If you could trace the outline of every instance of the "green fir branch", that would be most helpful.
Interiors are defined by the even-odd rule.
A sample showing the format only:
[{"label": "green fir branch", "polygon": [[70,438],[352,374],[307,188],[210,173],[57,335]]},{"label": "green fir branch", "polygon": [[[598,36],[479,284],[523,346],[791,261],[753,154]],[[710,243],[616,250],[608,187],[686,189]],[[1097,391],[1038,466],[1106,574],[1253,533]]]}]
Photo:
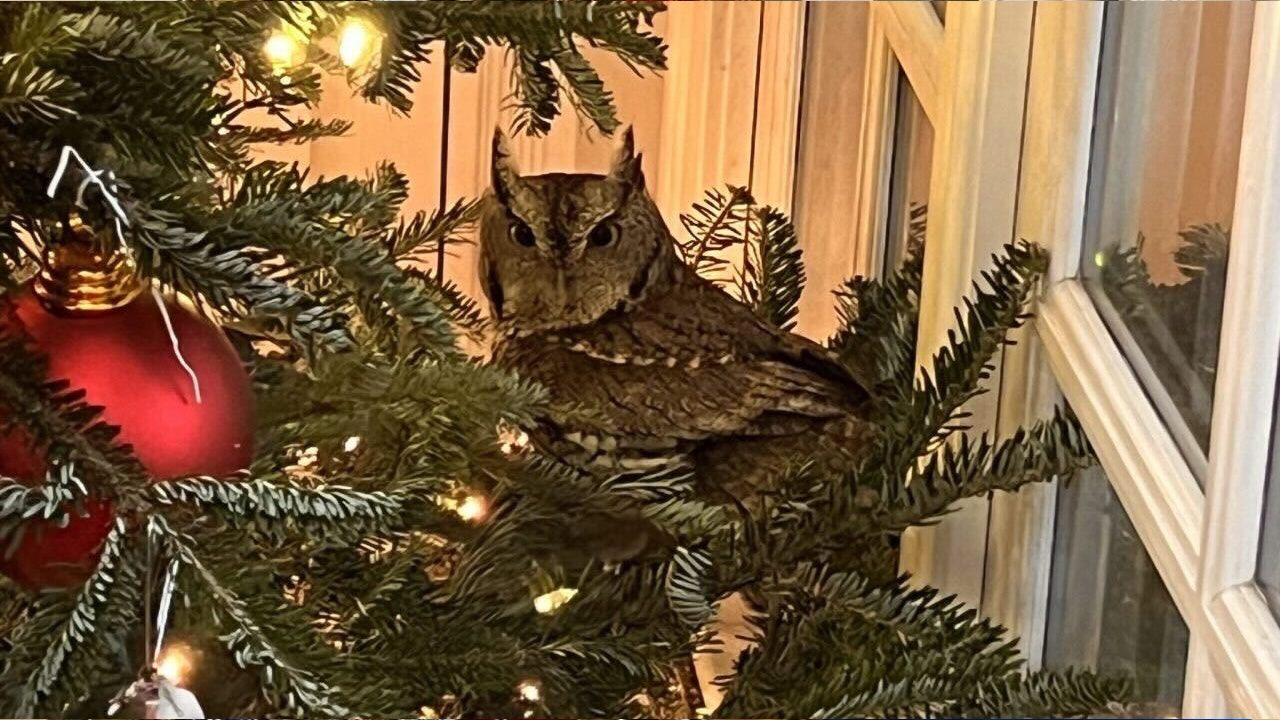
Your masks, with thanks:
[{"label": "green fir branch", "polygon": [[88,495],[88,490],[83,481],[76,475],[74,465],[65,464],[50,469],[46,474],[45,482],[34,486],[27,486],[11,478],[0,476],[0,557],[7,559],[16,551],[23,537],[28,521],[35,518],[60,522],[80,512],[80,505]]},{"label": "green fir branch", "polygon": [[680,221],[686,232],[686,239],[677,241],[677,248],[685,264],[700,276],[713,278],[729,262],[719,255],[730,248],[751,242],[751,214],[755,202],[748,189],[729,185],[726,193],[716,189],[708,190],[702,201],[694,203],[690,211],[680,215]]},{"label": "green fir branch", "polygon": [[207,477],[188,477],[158,482],[151,486],[151,495],[157,506],[181,504],[190,507],[213,507],[238,516],[264,520],[275,520],[306,527],[309,532],[332,538],[337,535],[374,532],[385,529],[398,521],[402,510],[402,500],[385,492],[363,492],[341,485],[329,483],[309,488],[284,477],[272,480],[257,478],[242,482],[236,480]]},{"label": "green fir branch", "polygon": [[1074,415],[1059,408],[1052,419],[1039,422],[1028,428],[1020,428],[1009,437],[997,443],[986,432],[977,437],[961,435],[928,458],[923,467],[910,475],[904,487],[888,487],[884,505],[875,511],[878,516],[877,531],[891,532],[926,523],[944,513],[958,500],[979,496],[995,490],[1014,491],[1029,483],[1070,479],[1075,473],[1093,466],[1095,460],[1087,438]]},{"label": "green fir branch", "polygon": [[131,547],[124,520],[117,518],[104,542],[97,568],[77,594],[48,594],[36,601],[28,618],[8,639],[12,646],[1,662],[0,691],[6,698],[5,705],[13,717],[32,717],[47,713],[62,715],[70,712],[107,678],[125,679],[131,677],[132,669],[119,667],[117,649],[137,621],[141,603],[139,558]]},{"label": "green fir branch", "polygon": [[924,207],[919,207],[914,216],[905,259],[899,269],[882,279],[856,277],[849,280],[836,293],[839,328],[827,342],[827,346],[838,354],[843,363],[882,395],[895,398],[910,395],[915,379],[920,293],[923,277],[924,244]]},{"label": "green fir branch", "polygon": [[7,363],[0,377],[0,405],[7,413],[0,426],[5,432],[20,426],[30,436],[34,451],[43,455],[49,467],[74,467],[85,484],[96,492],[121,502],[123,507],[136,507],[145,491],[148,475],[126,447],[116,443],[117,429],[100,421],[101,410],[86,403],[83,390],[72,390],[67,381],[47,381],[47,362],[42,356],[32,353],[21,340],[6,337],[0,332],[0,355]]},{"label": "green fir branch", "polygon": [[281,707],[294,712],[332,716],[350,715],[349,710],[336,702],[334,690],[312,672],[298,666],[277,647],[277,642],[268,636],[261,621],[253,615],[248,604],[243,600],[196,555],[193,539],[174,530],[160,517],[153,515],[148,524],[148,534],[164,544],[180,565],[195,573],[202,585],[203,593],[213,602],[218,623],[225,630],[221,639],[240,666],[258,668],[264,684],[263,688]]},{"label": "green fir branch", "polygon": [[[429,60],[430,46],[441,41],[449,48],[448,60],[456,70],[474,72],[489,46],[506,47],[516,55],[516,129],[535,134],[545,134],[551,120],[559,114],[561,93],[601,130],[609,134],[617,125],[612,97],[593,80],[594,73],[586,63],[569,57],[576,43],[606,49],[633,69],[665,69],[665,48],[660,39],[640,27],[652,24],[653,15],[663,9],[660,3],[641,6],[624,2],[596,2],[586,7],[569,3],[542,5],[527,3],[438,4],[434,3],[383,5],[365,10],[384,31],[382,61],[364,84],[363,93],[368,98],[385,101],[402,113],[411,109],[410,90],[422,77],[415,66]],[[553,64],[559,68],[565,84],[551,70]]]},{"label": "green fir branch", "polygon": [[718,604],[708,597],[707,580],[706,576],[711,572],[711,557],[707,552],[682,548],[677,548],[672,561],[666,584],[666,591],[673,610],[689,628],[696,630],[703,628],[713,621],[716,616]]},{"label": "green fir branch", "polygon": [[759,230],[757,242],[749,245],[740,282],[739,297],[762,319],[774,326],[788,331],[794,328],[800,298],[804,290],[805,276],[801,252],[793,225],[786,215],[774,208],[766,206],[758,210]]},{"label": "green fir branch", "polygon": [[918,457],[933,449],[953,432],[963,427],[958,421],[964,405],[987,390],[982,384],[990,378],[998,352],[1008,343],[1008,334],[1029,318],[1025,307],[1048,264],[1048,254],[1042,249],[1025,241],[1006,245],[1002,254],[994,256],[992,269],[982,272],[985,287],[975,282],[972,296],[964,299],[963,310],[956,309],[957,328],[948,333],[948,342],[933,355],[928,369],[922,373],[909,394],[894,401],[884,422],[892,439],[887,444],[886,466],[906,468]]}]

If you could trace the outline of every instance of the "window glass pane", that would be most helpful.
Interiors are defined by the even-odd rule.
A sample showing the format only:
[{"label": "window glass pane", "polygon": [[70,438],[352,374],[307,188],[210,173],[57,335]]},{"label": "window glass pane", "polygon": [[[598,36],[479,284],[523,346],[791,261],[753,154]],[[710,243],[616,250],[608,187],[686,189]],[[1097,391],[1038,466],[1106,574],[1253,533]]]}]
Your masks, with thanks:
[{"label": "window glass pane", "polygon": [[1198,475],[1203,476],[1208,445],[1227,252],[1239,154],[1253,6],[1245,3],[1114,3],[1107,6],[1095,128],[1082,273],[1099,308]]},{"label": "window glass pane", "polygon": [[1278,389],[1276,408],[1277,418],[1272,431],[1270,472],[1263,509],[1262,528],[1262,537],[1257,569],[1257,580],[1273,612],[1280,621],[1280,389]]},{"label": "window glass pane", "polygon": [[1175,716],[1180,710],[1189,635],[1187,628],[1130,521],[1101,470],[1096,469],[1082,474],[1059,490],[1044,661],[1045,668],[1085,667],[1132,677],[1135,683],[1134,702],[1143,717]]},{"label": "window glass pane", "polygon": [[884,257],[886,274],[893,271],[905,258],[908,247],[913,240],[923,241],[926,222],[925,213],[929,197],[929,186],[933,145],[933,129],[914,90],[903,71],[899,71],[892,158],[886,243]]}]

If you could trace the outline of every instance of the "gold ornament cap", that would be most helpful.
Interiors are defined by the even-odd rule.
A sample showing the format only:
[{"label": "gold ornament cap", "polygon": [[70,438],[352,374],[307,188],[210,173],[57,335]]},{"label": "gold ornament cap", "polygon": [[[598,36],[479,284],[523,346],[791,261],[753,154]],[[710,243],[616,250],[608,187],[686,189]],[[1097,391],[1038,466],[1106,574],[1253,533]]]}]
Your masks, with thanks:
[{"label": "gold ornament cap", "polygon": [[67,222],[61,240],[46,245],[43,266],[34,281],[33,290],[43,305],[51,312],[77,314],[102,312],[122,307],[134,299],[143,289],[143,284],[137,274],[135,264],[117,245],[114,238],[101,238],[74,212]]}]

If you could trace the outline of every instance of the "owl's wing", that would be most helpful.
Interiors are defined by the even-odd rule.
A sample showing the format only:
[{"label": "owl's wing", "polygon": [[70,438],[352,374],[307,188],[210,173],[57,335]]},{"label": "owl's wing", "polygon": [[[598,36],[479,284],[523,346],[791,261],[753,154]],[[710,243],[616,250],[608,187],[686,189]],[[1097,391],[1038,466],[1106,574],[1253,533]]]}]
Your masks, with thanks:
[{"label": "owl's wing", "polygon": [[499,361],[546,385],[556,401],[588,410],[592,419],[585,429],[658,450],[714,437],[754,437],[798,434],[834,419],[866,416],[868,395],[847,370],[816,344],[763,323],[746,307],[702,279],[689,277],[658,297],[648,299],[630,311],[609,316],[587,328],[514,340],[500,351]]}]

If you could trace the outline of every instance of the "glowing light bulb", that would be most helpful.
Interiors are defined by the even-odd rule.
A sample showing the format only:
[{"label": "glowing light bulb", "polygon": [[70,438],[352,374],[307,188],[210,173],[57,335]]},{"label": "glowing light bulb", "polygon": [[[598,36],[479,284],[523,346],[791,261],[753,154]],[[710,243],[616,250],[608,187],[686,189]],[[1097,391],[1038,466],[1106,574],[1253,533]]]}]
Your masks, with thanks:
[{"label": "glowing light bulb", "polygon": [[487,515],[488,511],[488,505],[487,501],[483,496],[475,495],[469,495],[459,504],[456,510],[457,514],[464,520],[471,522],[479,521]]},{"label": "glowing light bulb", "polygon": [[269,62],[278,70],[297,65],[302,61],[305,40],[299,37],[296,31],[292,31],[288,28],[281,28],[270,35],[264,45],[264,52]]},{"label": "glowing light bulb", "polygon": [[343,65],[349,68],[364,63],[371,57],[380,41],[380,33],[366,21],[356,18],[351,18],[344,23],[340,32],[338,52],[339,58]]},{"label": "glowing light bulb", "polygon": [[534,598],[533,602],[536,611],[541,614],[549,614],[557,610],[571,600],[579,591],[574,588],[559,588]]},{"label": "glowing light bulb", "polygon": [[523,701],[531,703],[537,703],[541,701],[541,690],[537,683],[530,681],[525,681],[519,685],[518,690],[519,696]]},{"label": "glowing light bulb", "polygon": [[190,672],[193,664],[189,650],[181,644],[172,644],[164,647],[156,663],[156,673],[175,685],[181,685],[183,681]]},{"label": "glowing light bulb", "polygon": [[351,453],[358,449],[362,441],[359,436],[352,436],[347,438],[343,447],[345,452]]},{"label": "glowing light bulb", "polygon": [[1104,251],[1099,251],[1095,253],[1094,260],[1095,265],[1100,268],[1105,266],[1106,260],[1106,255]]},{"label": "glowing light bulb", "polygon": [[299,451],[297,459],[297,465],[304,468],[314,465],[318,462],[318,447],[311,446]]},{"label": "glowing light bulb", "polygon": [[500,421],[497,427],[497,438],[500,451],[506,455],[513,455],[521,451],[529,445],[530,439],[527,433],[521,429],[509,424],[504,421]]}]

